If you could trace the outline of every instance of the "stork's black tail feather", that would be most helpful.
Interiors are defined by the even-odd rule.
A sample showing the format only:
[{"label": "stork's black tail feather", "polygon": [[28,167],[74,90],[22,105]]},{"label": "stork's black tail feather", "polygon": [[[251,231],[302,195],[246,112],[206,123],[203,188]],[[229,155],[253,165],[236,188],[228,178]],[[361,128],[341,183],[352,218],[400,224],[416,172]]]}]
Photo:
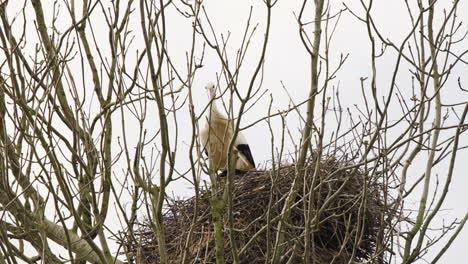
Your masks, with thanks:
[{"label": "stork's black tail feather", "polygon": [[238,151],[245,157],[252,166],[253,168],[257,167],[255,166],[255,162],[254,160],[250,149],[248,144],[238,144],[237,147]]}]

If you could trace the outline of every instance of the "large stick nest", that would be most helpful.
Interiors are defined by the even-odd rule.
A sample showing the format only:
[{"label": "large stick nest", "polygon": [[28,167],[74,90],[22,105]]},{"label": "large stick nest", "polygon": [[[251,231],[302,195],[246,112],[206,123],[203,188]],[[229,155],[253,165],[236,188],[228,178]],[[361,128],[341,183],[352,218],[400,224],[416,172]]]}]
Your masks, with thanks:
[{"label": "large stick nest", "polygon": [[[306,219],[309,219],[310,233],[308,240],[309,256],[313,263],[347,263],[351,260],[356,262],[367,261],[371,263],[384,263],[384,256],[387,247],[384,232],[388,229],[391,218],[382,195],[382,187],[378,180],[362,170],[343,169],[350,164],[338,161],[334,158],[329,158],[320,162],[318,173],[314,174],[315,164],[314,160],[309,162],[288,220],[283,229],[285,243],[281,263],[303,263],[305,255],[305,233]],[[240,263],[264,263],[272,258],[277,234],[278,220],[281,219],[284,202],[289,193],[297,172],[295,165],[288,165],[275,170],[252,172],[243,176],[235,176],[232,183],[232,230],[229,226],[228,214],[224,212],[223,219],[225,263],[233,263],[232,254],[233,250],[231,236],[239,254]],[[201,190],[198,200],[194,197],[184,200],[171,200],[168,204],[163,219],[166,237],[167,253],[171,263],[180,263],[185,252],[187,263],[216,263],[216,254],[213,223],[210,200],[213,196],[213,189]],[[129,236],[122,241],[130,257],[138,264],[159,263],[158,243],[149,220],[145,219],[139,223],[132,240]],[[331,199],[323,209],[324,202],[335,196]],[[222,197],[222,189],[217,196]],[[321,209],[318,218],[314,218]],[[223,178],[219,183],[224,184]],[[196,203],[197,211],[195,216]]]}]

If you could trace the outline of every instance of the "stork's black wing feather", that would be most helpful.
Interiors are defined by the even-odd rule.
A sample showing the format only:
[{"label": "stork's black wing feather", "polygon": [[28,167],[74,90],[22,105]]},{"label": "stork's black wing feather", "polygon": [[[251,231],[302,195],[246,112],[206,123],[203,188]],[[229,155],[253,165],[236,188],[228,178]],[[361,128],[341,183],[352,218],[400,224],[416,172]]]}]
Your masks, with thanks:
[{"label": "stork's black wing feather", "polygon": [[251,151],[248,144],[238,144],[237,147],[238,151],[244,155],[254,168],[256,167],[255,164]]}]

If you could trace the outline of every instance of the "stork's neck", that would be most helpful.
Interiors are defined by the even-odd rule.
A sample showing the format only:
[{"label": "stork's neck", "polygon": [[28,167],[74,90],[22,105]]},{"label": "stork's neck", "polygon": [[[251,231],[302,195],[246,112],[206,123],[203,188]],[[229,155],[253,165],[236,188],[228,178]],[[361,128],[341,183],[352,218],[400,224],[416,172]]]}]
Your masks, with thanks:
[{"label": "stork's neck", "polygon": [[209,108],[210,106],[210,112],[209,112],[211,117],[214,117],[219,115],[219,111],[217,107],[216,101],[214,99],[212,100],[211,100],[210,104]]},{"label": "stork's neck", "polygon": [[216,103],[216,100],[212,100],[209,107],[210,107],[209,112],[209,118],[210,120],[215,119],[226,119],[226,118],[219,110]]}]

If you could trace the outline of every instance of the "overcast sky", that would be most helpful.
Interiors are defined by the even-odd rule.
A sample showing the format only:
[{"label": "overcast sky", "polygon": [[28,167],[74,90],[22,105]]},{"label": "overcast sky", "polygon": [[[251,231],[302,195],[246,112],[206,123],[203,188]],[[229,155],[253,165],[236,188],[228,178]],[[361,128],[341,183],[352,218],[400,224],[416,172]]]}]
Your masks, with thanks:
[{"label": "overcast sky", "polygon": [[[298,103],[307,97],[310,81],[309,57],[300,40],[295,16],[299,11],[301,0],[280,0],[272,13],[272,30],[265,64],[263,89],[268,91],[244,117],[242,127],[266,115],[271,94],[274,99],[274,110],[282,110],[288,108],[290,101],[282,86],[283,83],[294,101]],[[332,65],[336,65],[341,54],[349,54],[349,58],[331,85],[340,88],[342,106],[351,108],[363,103],[360,87],[360,78],[371,76],[369,42],[365,24],[359,21],[348,12],[343,12],[330,49]],[[261,0],[205,0],[204,5],[217,33],[230,34],[228,53],[233,59],[240,44],[251,5],[253,9],[252,24],[258,23],[258,29],[252,40],[251,46],[239,84],[241,92],[245,92],[245,87],[255,63],[258,59],[266,17],[266,11]],[[398,45],[410,30],[410,20],[403,0],[398,1],[375,1],[373,13],[377,25],[386,37]],[[173,7],[169,7],[167,15],[168,53],[182,69],[191,43],[191,21],[182,17]],[[465,149],[459,153],[452,187],[444,207],[445,211],[439,216],[444,216],[449,221],[463,216],[467,210],[468,195],[466,191],[468,180],[466,173],[468,165],[464,160],[468,154]],[[201,111],[208,101],[203,88],[207,82],[214,81],[221,65],[214,52],[208,49],[205,55],[203,66],[196,77],[194,87],[197,111]],[[262,164],[271,159],[270,147],[271,145],[265,122],[244,131],[248,139],[256,162]],[[392,75],[396,57],[395,53],[389,52],[377,62],[379,70],[378,88],[383,95],[389,88],[388,83]],[[453,72],[453,76],[443,93],[443,103],[460,102],[460,96],[467,96],[458,92],[455,85],[456,78],[460,76],[463,83],[467,83],[468,65],[460,64]],[[468,229],[465,228],[440,263],[463,263],[467,260],[461,256],[468,248]],[[98,42],[107,44],[107,28],[98,12],[91,18]],[[332,1],[331,14],[345,8],[343,2],[359,15],[363,15],[363,10],[358,1]],[[178,196],[187,197],[192,193],[187,183],[180,181],[170,186],[168,190]],[[408,71],[402,70],[397,83],[404,94],[410,94],[411,79]],[[136,33],[133,49],[140,49],[144,46],[141,41],[139,19],[136,15],[131,21]],[[462,27],[466,32],[468,20],[468,5],[463,0],[460,6],[459,19],[464,23]],[[294,136],[299,140],[298,117],[293,115],[287,119]],[[179,152],[186,150],[191,130],[182,130],[180,135],[181,145]],[[181,169],[188,167],[188,156],[179,154],[177,161]],[[21,6],[10,1],[11,17]],[[46,19],[50,21],[53,8],[44,8]],[[179,118],[180,122],[189,122],[189,114],[181,114]],[[443,179],[446,167],[442,166],[436,170]],[[27,35],[31,39],[38,39],[31,27]],[[468,48],[468,40],[458,47],[458,51]],[[35,16],[29,5],[27,13],[31,17],[30,24]],[[461,145],[467,145],[468,139],[465,134],[461,139]],[[450,2],[449,0],[441,0],[438,9]],[[68,19],[61,17],[66,29],[69,25]],[[276,119],[274,123],[279,132],[280,121]],[[134,65],[134,58],[129,58],[129,65]],[[292,145],[288,138],[286,145]],[[437,12],[439,20],[442,12]],[[395,111],[396,119],[400,111]],[[154,122],[154,132],[158,123]],[[69,15],[63,10],[64,17]],[[424,161],[420,161],[422,169]],[[294,151],[291,146],[288,151]],[[75,65],[79,67],[78,60]],[[415,177],[420,175],[415,172]]]}]

